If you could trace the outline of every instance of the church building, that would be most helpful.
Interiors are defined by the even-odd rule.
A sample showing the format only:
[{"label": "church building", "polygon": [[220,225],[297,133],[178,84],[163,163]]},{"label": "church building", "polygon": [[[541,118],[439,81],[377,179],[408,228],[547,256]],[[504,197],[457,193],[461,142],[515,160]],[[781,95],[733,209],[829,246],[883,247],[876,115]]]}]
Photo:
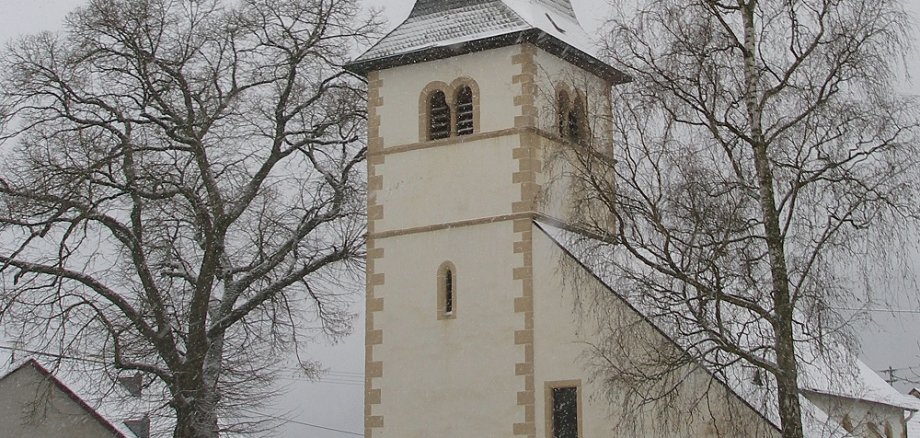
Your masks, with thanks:
[{"label": "church building", "polygon": [[[756,395],[758,385],[717,376],[698,366],[685,375],[677,399],[633,408],[617,400],[617,390],[599,378],[590,353],[602,324],[585,309],[596,301],[584,298],[586,289],[599,290],[609,297],[610,310],[645,324],[622,336],[679,349],[638,310],[616,296],[609,284],[571,249],[565,224],[568,188],[564,149],[592,137],[597,145],[612,144],[610,90],[631,79],[592,55],[591,40],[581,27],[569,0],[417,0],[408,18],[346,68],[368,80],[368,235],[367,252],[365,438],[494,437],[548,438],[781,436],[775,412]],[[905,419],[915,408],[886,385],[873,381],[875,393],[845,394],[821,387],[803,388],[803,410],[812,414],[811,436],[906,436]],[[585,282],[566,281],[563,264],[584,271]]]}]

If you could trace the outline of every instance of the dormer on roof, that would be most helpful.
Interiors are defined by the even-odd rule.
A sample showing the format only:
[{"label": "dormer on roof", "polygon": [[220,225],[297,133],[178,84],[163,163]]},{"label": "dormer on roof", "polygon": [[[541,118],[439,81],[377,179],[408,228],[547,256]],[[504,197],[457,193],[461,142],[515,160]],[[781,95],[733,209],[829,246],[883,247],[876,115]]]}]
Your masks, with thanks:
[{"label": "dormer on roof", "polygon": [[357,59],[346,66],[348,70],[363,76],[372,71],[455,56],[463,54],[528,42],[595,74],[613,84],[629,82],[628,76],[591,55],[591,39],[578,22],[570,0],[417,0],[408,18]]}]

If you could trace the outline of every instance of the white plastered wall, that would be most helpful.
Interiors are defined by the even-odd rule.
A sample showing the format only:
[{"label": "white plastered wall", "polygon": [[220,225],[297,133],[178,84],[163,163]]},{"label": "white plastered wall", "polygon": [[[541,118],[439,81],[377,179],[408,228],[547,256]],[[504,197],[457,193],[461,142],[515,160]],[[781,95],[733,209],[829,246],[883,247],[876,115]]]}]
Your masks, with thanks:
[{"label": "white plastered wall", "polygon": [[384,148],[419,142],[418,130],[419,96],[426,85],[438,81],[450,84],[455,78],[468,77],[475,80],[480,88],[480,104],[482,109],[481,132],[489,132],[507,129],[514,126],[514,117],[519,114],[519,109],[514,106],[514,96],[521,87],[512,83],[512,76],[520,72],[520,67],[512,64],[511,57],[520,51],[519,45],[461,55],[449,58],[402,66],[380,71],[380,76],[384,84],[381,95],[384,99],[384,105],[377,110],[381,118],[380,134],[384,139]]},{"label": "white plastered wall", "polygon": [[[385,311],[378,313],[376,322],[384,331],[384,342],[375,350],[375,358],[384,362],[384,372],[379,386],[382,391],[381,415],[385,417],[385,426],[376,436],[398,438],[463,437],[487,437],[508,436],[519,414],[515,396],[520,384],[513,365],[519,358],[513,336],[521,321],[512,314],[515,285],[506,261],[512,257],[512,222],[497,223],[389,238],[384,243],[386,257],[376,263],[386,274],[386,285],[376,290],[385,301]],[[456,268],[455,318],[444,320],[437,319],[436,273],[441,263],[449,260]]]},{"label": "white plastered wall", "polygon": [[[837,424],[842,424],[845,414],[854,428],[853,435],[859,437],[873,438],[877,436],[870,429],[870,425],[874,426],[878,434],[886,438],[903,438],[907,436],[903,409],[878,403],[874,403],[866,401],[815,393],[810,393],[805,396],[823,411]],[[887,431],[891,431],[891,436],[887,435]]]},{"label": "white plastered wall", "polygon": [[435,147],[387,155],[385,163],[377,167],[378,174],[384,175],[383,188],[377,192],[377,202],[384,205],[384,217],[377,222],[376,231],[397,230],[510,214],[513,200],[520,197],[519,189],[510,180],[516,164],[512,157],[512,149],[519,144],[518,136],[514,135]]}]

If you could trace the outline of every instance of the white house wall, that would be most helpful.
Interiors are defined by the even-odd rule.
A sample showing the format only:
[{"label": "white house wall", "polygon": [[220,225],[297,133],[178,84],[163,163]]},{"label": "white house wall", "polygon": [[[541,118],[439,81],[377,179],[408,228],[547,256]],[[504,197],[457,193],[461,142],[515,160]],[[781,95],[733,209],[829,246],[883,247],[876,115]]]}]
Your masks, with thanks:
[{"label": "white house wall", "polygon": [[100,438],[116,436],[111,430],[105,427],[65,393],[31,366],[24,366],[8,375],[0,381],[0,438],[40,437],[51,438]]}]

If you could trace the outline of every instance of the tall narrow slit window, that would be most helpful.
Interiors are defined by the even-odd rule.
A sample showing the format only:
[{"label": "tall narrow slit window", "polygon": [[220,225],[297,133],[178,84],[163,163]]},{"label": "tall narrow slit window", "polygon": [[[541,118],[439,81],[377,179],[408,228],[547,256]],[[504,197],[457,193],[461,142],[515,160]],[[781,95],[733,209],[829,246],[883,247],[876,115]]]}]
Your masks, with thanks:
[{"label": "tall narrow slit window", "polygon": [[452,319],[456,317],[457,303],[457,273],[456,269],[451,262],[445,262],[438,268],[437,281],[437,311],[438,319]]},{"label": "tall narrow slit window", "polygon": [[450,315],[453,313],[453,274],[452,270],[448,268],[445,273],[445,280],[444,278],[445,286],[445,303],[444,310],[445,314]]},{"label": "tall narrow slit window", "polygon": [[551,416],[552,438],[579,438],[578,403],[578,386],[551,387],[550,401],[551,405]]},{"label": "tall narrow slit window", "polygon": [[436,140],[450,137],[451,133],[451,125],[450,121],[451,117],[450,110],[444,91],[434,91],[429,98],[429,140]]},{"label": "tall narrow slit window", "polygon": [[457,97],[457,116],[456,125],[457,135],[461,136],[473,134],[474,130],[474,116],[473,93],[472,89],[468,86],[462,86],[458,92]]}]

